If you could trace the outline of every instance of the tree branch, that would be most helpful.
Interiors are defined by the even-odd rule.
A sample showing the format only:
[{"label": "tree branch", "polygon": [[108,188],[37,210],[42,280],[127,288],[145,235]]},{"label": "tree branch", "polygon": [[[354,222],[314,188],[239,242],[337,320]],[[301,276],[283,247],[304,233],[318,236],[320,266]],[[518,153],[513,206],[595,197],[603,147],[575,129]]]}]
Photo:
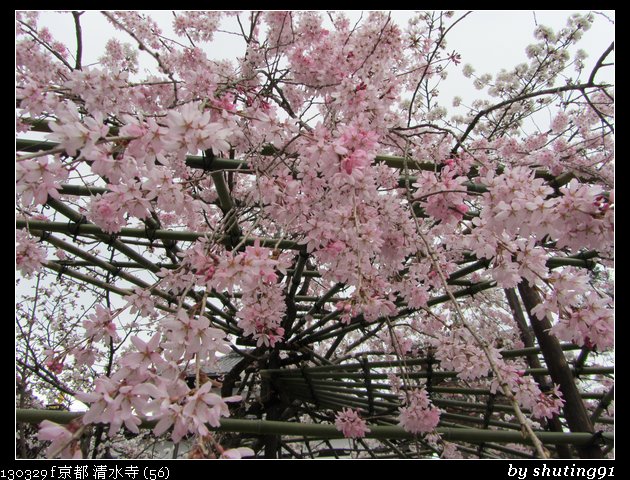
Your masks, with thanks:
[{"label": "tree branch", "polygon": [[74,19],[76,35],[77,47],[76,59],[75,68],[77,70],[82,70],[82,53],[83,49],[82,42],[82,28],[80,22],[80,17],[84,12],[73,11],[72,14]]},{"label": "tree branch", "polygon": [[576,90],[583,91],[587,88],[602,88],[608,85],[597,85],[591,82],[574,85],[569,85],[562,87],[553,88],[527,93],[511,99],[506,100],[480,111],[471,122],[452,150],[451,154],[455,155],[458,149],[469,135],[482,117],[492,112],[493,111],[512,104],[518,102],[539,96],[557,94],[562,92]]}]

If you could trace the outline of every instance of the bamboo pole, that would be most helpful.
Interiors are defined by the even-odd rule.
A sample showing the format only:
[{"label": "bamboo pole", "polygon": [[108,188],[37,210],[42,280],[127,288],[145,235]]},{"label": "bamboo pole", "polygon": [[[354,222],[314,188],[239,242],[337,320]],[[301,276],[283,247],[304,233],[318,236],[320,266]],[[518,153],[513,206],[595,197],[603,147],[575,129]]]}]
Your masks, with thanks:
[{"label": "bamboo pole", "polygon": [[471,264],[454,272],[449,275],[448,280],[450,281],[461,278],[482,268],[487,268],[490,264],[490,260],[482,259],[483,260],[478,260]]},{"label": "bamboo pole", "polygon": [[[362,379],[362,373],[356,373],[339,371],[325,372],[317,371],[309,373],[312,378],[325,379],[331,378],[336,379]],[[260,371],[261,376],[270,377],[270,376],[281,377],[285,380],[299,379],[299,369],[290,375],[285,375],[281,372],[291,371],[284,369],[266,369]],[[614,367],[585,367],[580,370],[581,374],[588,375],[610,374],[614,372]],[[524,370],[525,375],[549,374],[549,368],[529,368]],[[451,371],[433,371],[432,375],[436,377],[456,377],[459,372]],[[409,372],[410,378],[426,378],[428,374],[425,370],[418,372]],[[372,379],[388,379],[388,373],[377,373],[372,375]],[[569,371],[574,371],[573,367],[569,366]]]},{"label": "bamboo pole", "polygon": [[[346,395],[325,391],[318,391],[316,397],[314,399],[306,386],[294,391],[294,393],[299,393],[302,399],[309,400],[314,402],[326,400],[336,403],[339,409],[343,407],[352,406],[361,408],[367,412],[369,410],[370,402],[366,399],[355,397],[351,395]],[[374,401],[372,403],[375,413],[392,412],[397,410],[400,404],[395,404],[390,402]]]},{"label": "bamboo pole", "polygon": [[[102,266],[95,261],[87,260],[58,260],[57,263],[70,267],[91,267]],[[146,270],[146,268],[136,262],[126,261],[116,261],[106,262],[116,270],[121,269],[131,269]],[[173,269],[178,268],[180,265],[160,262],[156,262],[155,264],[158,268]],[[34,230],[30,230],[30,234],[41,236],[45,232]]]},{"label": "bamboo pole", "polygon": [[[299,330],[306,322],[306,317],[313,314],[321,308],[326,303],[332,300],[333,296],[339,292],[344,287],[344,283],[337,283],[332,287],[323,295],[316,299],[312,307],[302,316],[291,330],[286,334],[288,339],[292,333]],[[296,295],[295,300],[298,301],[298,297]]]},{"label": "bamboo pole", "polygon": [[[102,240],[106,242],[115,237],[147,238],[147,231],[143,228],[132,228],[124,227],[116,235],[108,234],[96,225],[88,223],[75,224],[71,224],[64,222],[49,222],[47,221],[16,219],[16,227],[24,229],[31,228],[38,230],[69,234],[86,235],[96,235],[103,236]],[[164,230],[162,229],[157,229],[151,232],[154,239],[161,239],[191,241],[195,241],[205,235],[205,233],[199,232]],[[258,239],[262,247],[275,247],[283,249],[303,250],[303,246],[294,241],[252,237],[248,237],[245,241],[245,245],[253,245]],[[226,236],[220,236],[221,240]]]},{"label": "bamboo pole", "polygon": [[[324,438],[343,438],[343,434],[333,424],[314,424],[291,422],[222,418],[220,427],[207,426],[212,430],[228,432],[245,433],[256,435],[275,435],[318,436]],[[509,443],[530,443],[529,439],[522,436],[521,432],[460,428],[438,428],[437,431],[445,441],[462,441],[472,443],[486,442]],[[61,424],[65,424],[82,415],[82,412],[76,412],[44,410],[16,409],[16,422],[39,423],[44,420],[49,420]],[[579,433],[535,432],[537,437],[545,443],[557,443],[579,445],[586,445],[592,442],[597,436],[589,433]],[[414,435],[397,426],[386,426],[376,425],[370,427],[371,431],[366,434],[366,438],[413,439]],[[614,443],[614,433],[604,432],[601,436],[606,443]],[[145,420],[139,425],[143,428],[152,428],[157,424],[157,420]]]},{"label": "bamboo pole", "polygon": [[214,171],[211,175],[218,195],[220,207],[227,222],[225,229],[228,235],[225,237],[224,242],[229,249],[233,248],[237,245],[242,234],[236,219],[236,211],[230,193],[223,176],[223,172],[219,171]]},{"label": "bamboo pole", "polygon": [[[460,395],[485,396],[493,394],[489,389],[454,387],[441,387],[437,386],[431,388],[433,393],[443,393],[449,395],[457,394]],[[362,388],[363,382],[358,381],[354,382],[346,381],[336,381],[328,379],[308,380],[314,385],[319,387],[323,386],[327,388],[356,389]],[[386,398],[392,398],[397,397],[399,395],[379,392],[380,389],[391,390],[390,384],[383,384],[373,383],[371,386],[375,392],[374,395]],[[597,392],[586,392],[580,394],[581,398],[586,399],[595,399],[599,400],[603,399],[606,394]],[[291,382],[286,382],[287,377],[277,377],[275,381],[290,388]],[[292,380],[299,383],[304,380],[300,378],[295,378]]]},{"label": "bamboo pole", "polygon": [[[501,352],[501,355],[505,358],[511,358],[521,356],[525,356],[533,353],[537,354],[541,353],[541,349],[538,345],[533,347],[527,347],[519,349],[515,349]],[[560,347],[562,351],[577,350],[582,348],[572,343],[561,343]]]},{"label": "bamboo pole", "polygon": [[[208,171],[229,170],[240,171],[244,173],[252,173],[251,168],[246,161],[219,157],[214,157],[210,160],[200,156],[186,156],[186,162],[187,166]],[[392,168],[403,170],[416,170],[438,172],[442,167],[433,162],[415,160],[401,156],[381,154],[374,157],[374,164],[383,163]],[[58,142],[34,140],[18,138],[15,144],[17,152],[28,152],[47,151],[60,147]],[[565,174],[556,177],[546,170],[542,169],[534,170],[535,178],[542,178],[558,186],[566,184],[572,177]],[[487,191],[484,185],[466,181],[464,185],[475,191]],[[267,156],[275,155],[277,151],[273,146],[264,146],[260,153]],[[417,180],[414,176],[407,179],[400,179],[404,182],[411,184]],[[110,129],[109,135],[116,135],[117,129]],[[50,131],[43,130],[40,122],[38,131]],[[498,167],[497,173],[502,173],[502,167]],[[476,175],[474,169],[471,175]]]},{"label": "bamboo pole", "polygon": [[[462,422],[466,422],[476,424],[483,424],[487,421],[483,418],[470,415],[459,414],[448,412],[441,412],[440,418],[455,420]],[[497,420],[488,420],[488,424],[492,426],[522,432],[522,425],[518,423],[508,422]],[[536,434],[535,430],[533,433]]]},{"label": "bamboo pole", "polygon": [[68,276],[97,287],[117,294],[121,296],[126,296],[134,292],[128,289],[124,289],[73,270],[72,270],[53,261],[48,261],[43,264],[43,266],[60,274]]}]

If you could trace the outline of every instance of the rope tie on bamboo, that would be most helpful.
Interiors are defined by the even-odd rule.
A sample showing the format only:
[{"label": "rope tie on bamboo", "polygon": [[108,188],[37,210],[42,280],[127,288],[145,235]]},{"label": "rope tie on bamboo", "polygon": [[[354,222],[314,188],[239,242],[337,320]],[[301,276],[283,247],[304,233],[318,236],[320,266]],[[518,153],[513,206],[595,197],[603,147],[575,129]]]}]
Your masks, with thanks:
[{"label": "rope tie on bamboo", "polygon": [[207,150],[203,151],[202,150],[203,169],[206,170],[212,170],[212,166],[214,162],[215,158],[215,156],[211,148]]},{"label": "rope tie on bamboo", "polygon": [[174,251],[177,244],[177,242],[173,240],[168,240],[164,239],[162,243],[162,244],[164,248],[167,252],[172,252]]},{"label": "rope tie on bamboo", "polygon": [[304,379],[309,389],[311,395],[315,403],[315,405],[319,407],[319,402],[318,398],[307,369],[303,364],[301,367],[301,372]]},{"label": "rope tie on bamboo", "polygon": [[588,442],[588,446],[601,446],[606,444],[606,442],[603,435],[604,431],[603,430],[599,430],[593,434],[589,443]]},{"label": "rope tie on bamboo", "polygon": [[58,273],[57,277],[57,281],[60,281],[63,275],[67,270],[68,268],[66,264],[61,264],[61,267]]},{"label": "rope tie on bamboo", "polygon": [[[497,394],[496,392],[490,394],[486,405],[486,409],[484,413],[483,422],[483,428],[488,429],[493,411],[493,407],[496,399]],[[478,456],[481,456],[484,450],[486,444],[487,443],[483,442],[478,445],[477,452]]]},{"label": "rope tie on bamboo", "polygon": [[157,229],[153,227],[149,227],[149,225],[145,223],[145,233],[150,245],[148,245],[152,248],[155,241],[157,237],[156,236],[156,231]]},{"label": "rope tie on bamboo", "polygon": [[69,220],[68,225],[68,229],[73,236],[72,241],[76,242],[77,235],[78,236],[81,224],[83,224],[87,223],[87,219],[83,214],[76,223],[71,221],[73,220]]},{"label": "rope tie on bamboo", "polygon": [[38,241],[38,243],[44,242],[48,240],[51,236],[53,234],[49,231],[42,231],[40,238]]},{"label": "rope tie on bamboo", "polygon": [[367,359],[364,355],[360,360],[362,368],[366,390],[368,398],[368,413],[370,416],[374,415],[374,400],[372,392],[371,383],[370,373]]},{"label": "rope tie on bamboo", "polygon": [[113,244],[118,238],[118,234],[114,233],[112,234],[110,234],[108,242],[107,250],[110,251],[111,251],[114,249]]},{"label": "rope tie on bamboo", "polygon": [[585,345],[582,349],[579,355],[573,363],[573,375],[575,379],[579,379],[582,373],[586,363],[587,358],[589,354],[593,349],[589,346]]}]

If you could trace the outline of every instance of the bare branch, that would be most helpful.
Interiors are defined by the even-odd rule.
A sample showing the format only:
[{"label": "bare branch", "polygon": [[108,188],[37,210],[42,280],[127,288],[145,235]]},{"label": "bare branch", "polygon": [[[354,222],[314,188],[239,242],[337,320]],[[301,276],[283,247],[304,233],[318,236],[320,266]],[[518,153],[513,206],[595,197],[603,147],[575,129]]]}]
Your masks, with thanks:
[{"label": "bare branch", "polygon": [[72,13],[75,25],[76,36],[77,46],[77,50],[75,62],[75,70],[82,70],[82,53],[83,49],[82,42],[82,28],[80,22],[80,17],[84,12],[73,11]]}]

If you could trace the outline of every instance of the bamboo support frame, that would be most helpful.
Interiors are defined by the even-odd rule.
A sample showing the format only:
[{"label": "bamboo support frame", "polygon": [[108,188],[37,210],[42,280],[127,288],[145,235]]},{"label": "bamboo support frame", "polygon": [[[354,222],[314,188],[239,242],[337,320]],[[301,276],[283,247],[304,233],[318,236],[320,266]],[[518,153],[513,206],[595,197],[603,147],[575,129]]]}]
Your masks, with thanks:
[{"label": "bamboo support frame", "polygon": [[[309,379],[308,382],[314,389],[324,391],[352,393],[358,395],[364,395],[362,390],[363,382],[359,381],[336,381],[328,379]],[[438,393],[452,395],[488,396],[493,393],[485,389],[460,388],[432,386],[431,390],[433,394]],[[388,384],[371,383],[372,395],[386,399],[399,399],[400,395],[379,391],[382,390],[390,390],[391,386]],[[277,383],[290,391],[294,385],[299,386],[303,384],[302,378],[290,378],[281,377],[274,379]],[[605,393],[582,393],[581,398],[586,399],[591,398],[603,400]],[[464,406],[475,405],[475,403],[464,402],[459,406]],[[497,409],[503,410],[503,405]]]},{"label": "bamboo support frame", "polygon": [[[91,265],[100,267],[112,274],[121,278],[143,289],[150,289],[152,293],[171,303],[177,303],[177,298],[164,292],[160,289],[122,270],[125,267],[124,262],[108,262],[85,252],[81,249],[51,235],[44,235],[43,231],[31,230],[31,234],[39,236],[47,242],[55,246],[86,260],[85,265]],[[59,273],[64,273],[69,266],[81,266],[74,262],[69,262],[61,260],[57,260],[53,269]],[[232,318],[220,310],[208,301],[205,306],[212,312],[228,321],[234,321]],[[220,322],[223,328],[230,328]],[[233,333],[238,333],[238,330],[231,329]],[[191,307],[184,305],[185,309]]]},{"label": "bamboo support frame", "polygon": [[[67,226],[62,232],[71,235],[78,236],[80,232],[79,228],[87,225],[85,217],[63,203],[55,199],[49,197],[46,203],[71,221],[67,223],[59,222],[52,222]],[[100,230],[92,232],[96,238],[114,248],[133,260],[139,263],[155,274],[159,269],[155,265],[137,252],[115,237],[107,234]],[[38,228],[33,224],[33,220],[26,221],[19,218],[16,222],[16,228],[33,228],[37,230],[48,231],[55,231],[45,228]]]},{"label": "bamboo support frame", "polygon": [[[313,398],[320,406],[335,409],[350,405],[366,408],[372,412],[390,412],[399,405],[391,402],[397,395],[377,390],[390,388],[377,382],[388,378],[386,373],[373,372],[365,368],[385,368],[397,366],[424,366],[427,359],[412,359],[404,362],[388,361],[308,367],[302,374],[283,369],[261,370],[261,375],[305,399]],[[47,268],[121,295],[127,295],[131,291],[104,282],[68,267],[96,266],[142,288],[150,287],[147,283],[121,270],[125,268],[146,269],[154,273],[163,268],[176,268],[176,265],[152,263],[125,244],[121,237],[148,238],[146,228],[124,228],[114,236],[106,233],[57,200],[50,199],[49,204],[70,219],[70,223],[17,219],[16,228],[27,228],[35,235],[44,236],[44,232],[57,232],[73,236],[92,236],[108,244],[129,258],[131,262],[107,262],[68,244],[61,246],[62,241],[48,235],[49,242],[74,253],[84,260],[65,263],[60,261],[46,263]],[[308,316],[315,317],[326,303],[341,300],[333,296],[344,287],[338,283],[321,297],[295,295],[302,276],[319,277],[321,272],[305,270],[305,258],[301,254],[300,261],[288,272],[292,277],[288,291],[293,301],[313,302],[312,306],[303,306],[306,313],[297,317],[297,321],[287,329],[288,349],[298,348],[335,337],[335,341],[322,361],[327,359],[346,334],[369,325],[383,326],[384,318],[368,324],[360,317],[353,319],[350,325],[336,324],[322,328],[337,316],[336,312],[325,313],[307,329],[301,330]],[[258,240],[262,246],[305,252],[305,246],[293,240],[248,237],[243,239],[234,214],[235,210],[221,170],[252,173],[247,162],[240,160],[189,156],[185,162],[190,167],[210,171],[216,187],[220,206],[226,218],[226,234],[217,238],[232,246],[241,241],[250,246]],[[343,437],[331,425],[315,424],[297,424],[293,422],[240,420],[223,419],[219,431],[239,432],[260,435],[278,435],[303,434],[310,438],[317,436],[328,439]],[[474,443],[518,456],[516,451],[493,443],[533,443],[519,432],[464,428],[438,428],[438,432],[447,434],[444,440]],[[472,284],[462,277],[489,266],[490,261],[471,257],[466,262],[474,262],[451,274],[446,281],[450,285],[461,285],[467,288],[431,298],[428,303],[429,307],[495,287],[496,283],[489,281]],[[592,444],[597,439],[591,430],[567,432],[534,432],[544,444],[559,447],[573,445],[585,452],[600,450]],[[533,347],[528,344],[527,348],[502,353],[505,359],[527,354],[533,360],[542,351],[547,367],[538,367],[532,362],[525,374],[540,376],[549,375],[555,368],[548,359],[549,347]],[[546,266],[551,269],[567,265],[592,269],[598,252],[586,252],[575,256],[549,258]],[[435,171],[436,165],[429,162],[418,162],[402,157],[379,155],[374,160],[395,168]],[[491,419],[492,412],[482,418],[445,411],[442,418],[518,430],[522,425]],[[169,241],[194,241],[204,236],[206,232],[175,231],[151,228],[151,238]],[[372,431],[368,438],[391,438],[412,440],[412,436],[398,427],[371,425]],[[599,418],[613,396],[613,389],[606,393],[578,393],[578,398],[596,398],[602,400],[589,421],[607,423],[612,419]],[[24,152],[49,151],[59,146],[51,142],[17,139],[16,150]],[[437,406],[476,410],[487,409],[487,404],[442,398],[431,398]],[[432,386],[431,392],[446,394],[491,395],[488,389]],[[61,185],[61,195],[92,195],[106,193],[106,188]],[[585,367],[579,362],[567,368],[572,374],[589,375],[614,373],[613,367]],[[569,176],[554,177],[544,170],[537,170],[535,176],[546,180],[557,187],[569,181]],[[228,332],[238,334],[238,330],[228,323],[234,319],[209,303],[209,308],[228,322],[215,321]],[[18,421],[31,421],[35,418],[52,418],[28,411],[19,411]],[[432,377],[442,380],[456,377],[456,372],[432,371]],[[463,185],[470,191],[483,193],[485,186],[468,182]],[[495,404],[492,411],[511,412],[509,405]],[[217,292],[217,297],[234,311],[228,296]],[[409,378],[427,378],[427,372],[409,372]],[[68,422],[69,416],[55,416],[58,412],[45,411],[47,415]],[[400,176],[404,187],[415,181],[414,177]],[[403,308],[394,319],[413,313],[413,309]],[[612,449],[613,434],[604,433],[603,438]],[[155,289],[154,293],[169,301],[174,298]],[[561,345],[559,351],[580,348],[573,345]],[[145,421],[142,426],[149,428],[153,422]],[[532,458],[527,453],[518,452],[521,456]],[[308,375],[307,385],[301,381]]]},{"label": "bamboo support frame", "polygon": [[[48,242],[73,254],[85,259],[89,260],[89,263],[102,268],[108,272],[125,280],[141,288],[150,288],[152,293],[169,302],[177,304],[177,298],[164,292],[158,288],[152,286],[146,282],[132,275],[125,272],[118,267],[110,263],[85,252],[79,248],[65,242],[50,235],[44,235],[42,231],[32,230],[31,234],[40,236]],[[64,261],[47,262],[45,266],[61,275],[65,274],[76,279],[122,296],[130,295],[133,291],[128,289],[124,289],[90,276],[68,268]],[[234,323],[234,319],[207,301],[205,306],[213,313],[221,317],[228,322]],[[214,318],[213,322],[219,327],[230,333],[239,334],[239,330],[225,322]],[[173,312],[175,310],[158,304],[159,309],[169,312]],[[184,308],[189,309],[189,305],[183,304]]]},{"label": "bamboo support frame", "polygon": [[[101,237],[101,240],[107,243],[113,239],[118,237],[146,238],[147,234],[145,228],[137,228],[123,227],[119,232],[114,235],[105,232],[95,224],[85,223],[71,225],[64,222],[50,222],[35,220],[16,219],[16,228],[32,228],[38,230],[69,234],[86,235],[95,235]],[[153,237],[157,239],[191,241],[195,241],[205,236],[206,232],[200,232],[180,231],[157,229],[152,232]],[[303,247],[296,242],[287,240],[274,239],[251,237],[245,239],[245,245],[253,245],[257,239],[262,246],[301,250]],[[221,236],[220,239],[225,241],[225,236]],[[145,263],[141,261],[137,263]]]},{"label": "bamboo support frame", "polygon": [[[423,365],[430,361],[436,363],[435,359],[430,360],[426,357],[409,359],[404,361],[399,360],[371,361],[369,363],[370,368],[379,368],[396,367],[404,365],[411,366],[416,366]],[[314,372],[322,372],[345,371],[359,370],[363,368],[363,362],[356,362],[337,365],[332,365],[309,367],[309,371]],[[530,354],[540,354],[540,347],[525,348],[502,351],[500,355],[504,358],[513,358]],[[282,373],[283,376],[299,376],[299,371],[287,370],[266,370],[263,372],[274,373]],[[572,350],[581,349],[577,345],[569,343],[564,343],[560,345],[562,350]]]},{"label": "bamboo support frame", "polygon": [[[326,372],[314,372],[309,374],[315,378],[362,378],[362,373],[352,373],[334,372],[330,373]],[[614,367],[584,367],[582,371],[582,375],[591,375],[610,374],[614,373]],[[549,374],[549,368],[529,368],[524,370],[525,375],[545,374]],[[458,373],[453,371],[433,371],[432,375],[436,377],[457,377]],[[427,372],[410,372],[410,378],[426,378],[428,374]],[[378,374],[372,374],[372,379],[388,379],[387,373],[380,373]],[[264,376],[270,375],[269,370],[261,370],[261,375]],[[571,367],[569,367],[570,372],[575,370]]]}]

